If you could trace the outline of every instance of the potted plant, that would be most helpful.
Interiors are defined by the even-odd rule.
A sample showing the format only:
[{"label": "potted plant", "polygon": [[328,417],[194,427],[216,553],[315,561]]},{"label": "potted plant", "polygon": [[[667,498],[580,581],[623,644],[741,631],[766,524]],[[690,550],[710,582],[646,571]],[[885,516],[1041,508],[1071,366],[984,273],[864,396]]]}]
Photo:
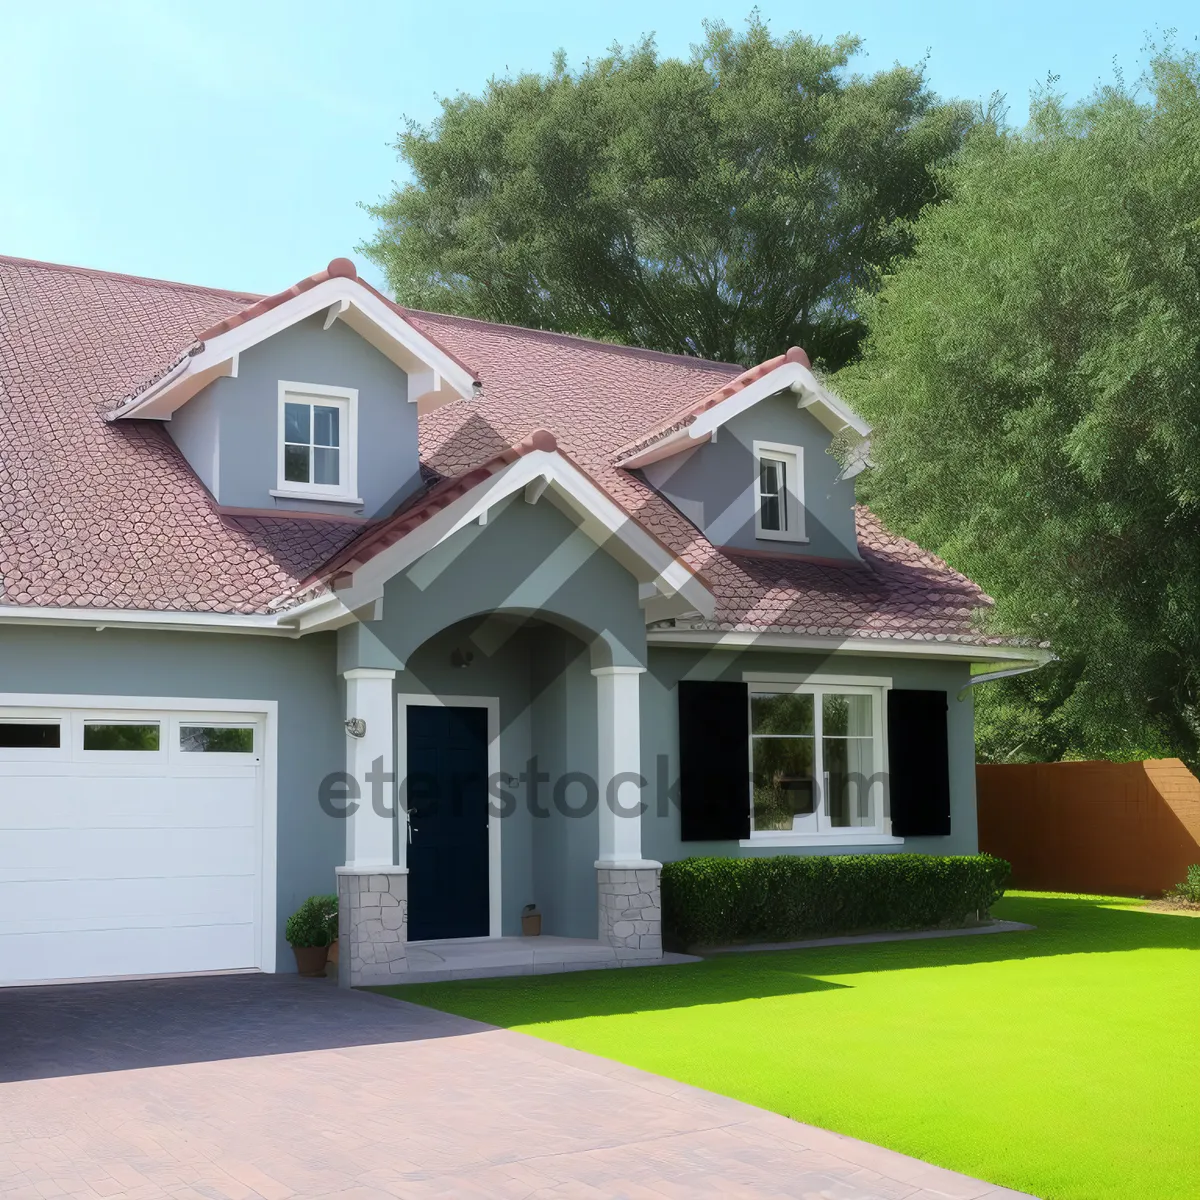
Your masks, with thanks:
[{"label": "potted plant", "polygon": [[303,977],[323,977],[331,942],[336,938],[338,921],[338,903],[336,895],[314,895],[305,900],[286,922],[285,935],[293,949],[299,973]]}]

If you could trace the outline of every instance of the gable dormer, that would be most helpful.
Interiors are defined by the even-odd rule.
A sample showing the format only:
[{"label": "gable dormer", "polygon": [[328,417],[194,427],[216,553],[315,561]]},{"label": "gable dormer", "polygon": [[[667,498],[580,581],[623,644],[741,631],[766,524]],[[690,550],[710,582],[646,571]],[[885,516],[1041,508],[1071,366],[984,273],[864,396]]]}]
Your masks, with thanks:
[{"label": "gable dormer", "polygon": [[712,544],[727,548],[823,558],[857,558],[854,477],[868,464],[870,427],[818,381],[802,350],[794,347],[785,354],[749,370],[697,404],[673,416],[617,455],[618,466],[640,471],[644,479],[705,534]]},{"label": "gable dormer", "polygon": [[453,399],[473,395],[473,373],[409,323],[398,308],[358,279],[352,263],[340,258],[322,272],[275,296],[265,298],[200,333],[188,353],[163,376],[122,403],[109,419],[162,419],[175,443],[222,508],[313,512],[372,517],[388,514],[420,485],[417,416]]}]

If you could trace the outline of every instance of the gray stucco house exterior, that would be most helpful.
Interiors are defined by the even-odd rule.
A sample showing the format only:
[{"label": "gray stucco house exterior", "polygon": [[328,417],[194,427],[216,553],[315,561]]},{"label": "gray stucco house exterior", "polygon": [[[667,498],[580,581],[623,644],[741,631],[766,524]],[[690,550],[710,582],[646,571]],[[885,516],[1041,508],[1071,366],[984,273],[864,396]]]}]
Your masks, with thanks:
[{"label": "gray stucco house exterior", "polygon": [[1035,667],[1046,655],[983,634],[974,615],[989,599],[945,563],[889,532],[855,500],[855,476],[869,461],[869,427],[822,384],[797,348],[751,370],[400,308],[364,283],[345,259],[269,298],[20,260],[0,260],[0,982],[233,969],[293,970],[283,922],[309,893],[339,892],[343,983],[403,979],[416,955],[459,940],[515,938],[525,905],[538,905],[545,942],[575,938],[614,963],[661,957],[658,868],[684,856],[977,851],[971,689],[981,677]]}]

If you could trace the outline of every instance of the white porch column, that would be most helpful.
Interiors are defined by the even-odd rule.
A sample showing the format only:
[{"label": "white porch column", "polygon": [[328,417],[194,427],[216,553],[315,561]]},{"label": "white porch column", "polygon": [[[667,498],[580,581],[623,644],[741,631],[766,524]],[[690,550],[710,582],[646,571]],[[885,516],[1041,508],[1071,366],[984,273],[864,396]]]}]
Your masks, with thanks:
[{"label": "white porch column", "polygon": [[407,897],[406,838],[399,838],[398,863],[395,838],[396,816],[394,669],[356,668],[343,672],[346,683],[346,720],[364,722],[361,738],[347,730],[346,769],[357,788],[350,791],[347,802],[345,865],[336,869],[339,906],[339,985],[360,986],[390,982],[406,971]]},{"label": "white porch column", "polygon": [[[356,667],[343,673],[346,684],[346,719],[365,721],[365,732],[360,738],[347,733],[346,770],[358,787],[357,808],[347,817],[346,840],[346,866],[358,869],[394,865],[394,816],[394,812],[396,799],[394,749],[395,743],[394,670]],[[401,839],[401,855],[406,849]]]},{"label": "white porch column", "polygon": [[641,815],[647,782],[641,774],[640,725],[640,680],[644,667],[613,666],[592,669],[597,681],[598,720],[599,810],[597,877],[599,938],[613,947],[619,958],[661,957],[660,863],[642,858]]},{"label": "white porch column", "polygon": [[643,862],[641,848],[641,820],[636,807],[644,801],[644,779],[641,775],[640,730],[640,678],[645,668],[626,666],[611,666],[592,669],[598,685],[599,849],[597,866],[631,868],[649,865]]}]

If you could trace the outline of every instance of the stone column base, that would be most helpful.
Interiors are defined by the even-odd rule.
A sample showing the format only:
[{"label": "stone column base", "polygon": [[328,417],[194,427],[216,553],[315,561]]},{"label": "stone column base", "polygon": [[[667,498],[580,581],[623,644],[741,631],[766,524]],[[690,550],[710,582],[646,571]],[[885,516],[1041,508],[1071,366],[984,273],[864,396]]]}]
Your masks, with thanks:
[{"label": "stone column base", "polygon": [[658,958],[662,956],[660,882],[661,866],[630,868],[597,867],[599,923],[599,939],[614,948],[620,957]]},{"label": "stone column base", "polygon": [[339,910],[339,987],[356,987],[390,983],[407,971],[407,869],[391,867],[357,868],[340,866],[337,870]]}]

